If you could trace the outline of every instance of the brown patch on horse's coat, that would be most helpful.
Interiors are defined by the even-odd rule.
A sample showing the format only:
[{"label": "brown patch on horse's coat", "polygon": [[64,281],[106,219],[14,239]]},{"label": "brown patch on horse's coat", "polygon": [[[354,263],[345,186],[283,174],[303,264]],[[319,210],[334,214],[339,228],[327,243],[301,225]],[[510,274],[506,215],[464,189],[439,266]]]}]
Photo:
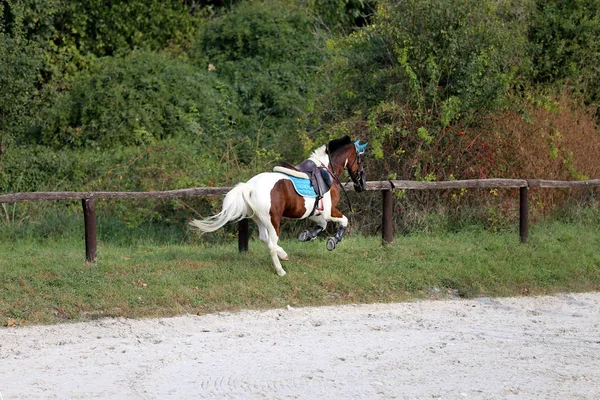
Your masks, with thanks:
[{"label": "brown patch on horse's coat", "polygon": [[[280,233],[280,225],[282,217],[298,219],[302,217],[306,211],[305,202],[303,197],[297,194],[291,181],[283,179],[274,184],[270,194],[271,198],[271,205],[270,212],[271,222],[276,231],[278,237]],[[340,192],[336,185],[332,185],[330,191],[333,207],[332,205],[331,215],[336,218],[340,218],[344,215],[336,208],[341,198]]]},{"label": "brown patch on horse's coat", "polygon": [[278,237],[280,233],[279,230],[282,217],[293,218],[299,218],[303,216],[306,211],[304,198],[296,193],[292,181],[283,178],[276,183],[270,193],[271,201],[270,215],[272,224],[275,229]]}]

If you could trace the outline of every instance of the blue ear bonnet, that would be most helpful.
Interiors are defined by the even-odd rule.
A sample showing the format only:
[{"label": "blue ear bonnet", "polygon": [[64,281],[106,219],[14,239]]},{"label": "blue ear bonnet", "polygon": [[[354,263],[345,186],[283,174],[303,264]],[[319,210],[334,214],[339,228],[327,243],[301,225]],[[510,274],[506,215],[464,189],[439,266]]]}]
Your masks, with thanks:
[{"label": "blue ear bonnet", "polygon": [[360,155],[365,153],[366,146],[368,145],[368,142],[363,144],[360,144],[360,140],[357,140],[354,144],[356,148],[357,153]]}]

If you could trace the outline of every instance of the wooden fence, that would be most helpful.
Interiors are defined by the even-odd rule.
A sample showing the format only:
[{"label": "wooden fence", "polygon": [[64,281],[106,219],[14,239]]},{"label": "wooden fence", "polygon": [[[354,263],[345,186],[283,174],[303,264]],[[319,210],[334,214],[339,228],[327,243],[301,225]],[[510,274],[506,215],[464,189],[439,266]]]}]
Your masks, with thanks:
[{"label": "wooden fence", "polygon": [[[528,193],[530,188],[587,188],[600,186],[600,180],[570,181],[535,180],[513,179],[481,179],[479,180],[464,180],[433,182],[423,182],[396,180],[367,182],[367,191],[382,191],[382,238],[384,243],[391,243],[393,239],[393,190],[426,190],[516,188],[520,188],[520,212],[519,233],[520,241],[524,243],[528,241]],[[113,198],[122,199],[195,197],[218,196],[226,194],[231,188],[227,187],[211,187],[185,189],[157,192],[28,192],[0,195],[0,203],[29,201],[68,200],[81,200],[84,214],[86,257],[87,262],[95,262],[97,258],[97,246],[95,200]],[[248,220],[244,219],[238,223],[238,245],[239,251],[248,251],[249,230]],[[353,190],[353,184],[344,184],[345,190]]]}]

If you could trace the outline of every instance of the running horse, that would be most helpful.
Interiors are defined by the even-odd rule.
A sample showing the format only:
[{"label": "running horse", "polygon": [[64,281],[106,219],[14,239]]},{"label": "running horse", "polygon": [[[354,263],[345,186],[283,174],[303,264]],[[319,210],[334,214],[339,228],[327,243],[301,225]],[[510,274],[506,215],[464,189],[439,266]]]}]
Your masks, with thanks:
[{"label": "running horse", "polygon": [[[342,188],[339,178],[346,168],[354,184],[355,191],[360,192],[364,190],[366,185],[366,177],[362,163],[362,158],[367,144],[360,144],[360,141],[353,142],[348,135],[317,148],[303,163],[296,167],[290,165],[286,168],[275,167],[273,172],[260,173],[246,182],[237,184],[224,198],[222,209],[219,213],[204,220],[193,220],[189,223],[202,233],[215,231],[231,221],[238,221],[245,218],[252,218],[258,227],[260,240],[268,246],[275,269],[279,277],[286,274],[279,260],[289,260],[288,254],[278,245],[280,233],[280,224],[283,217],[295,219],[309,218],[317,223],[316,227],[302,232],[298,239],[302,241],[308,241],[317,237],[326,227],[328,221],[337,222],[339,227],[335,235],[327,239],[327,248],[332,251],[340,241],[348,225],[348,218],[341,213],[337,207],[340,201]],[[314,188],[315,182],[311,185],[314,189],[313,196],[300,195],[293,176],[307,178],[312,175],[324,178],[313,181],[331,185],[328,189]]]}]

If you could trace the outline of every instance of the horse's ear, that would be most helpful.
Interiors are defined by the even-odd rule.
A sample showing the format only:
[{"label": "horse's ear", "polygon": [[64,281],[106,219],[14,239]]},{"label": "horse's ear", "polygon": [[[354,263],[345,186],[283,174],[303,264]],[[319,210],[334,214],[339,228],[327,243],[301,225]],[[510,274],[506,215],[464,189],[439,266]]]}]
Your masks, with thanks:
[{"label": "horse's ear", "polygon": [[354,144],[356,148],[357,153],[359,154],[363,154],[365,151],[368,144],[368,142],[363,144],[360,143],[360,140],[357,140]]}]

